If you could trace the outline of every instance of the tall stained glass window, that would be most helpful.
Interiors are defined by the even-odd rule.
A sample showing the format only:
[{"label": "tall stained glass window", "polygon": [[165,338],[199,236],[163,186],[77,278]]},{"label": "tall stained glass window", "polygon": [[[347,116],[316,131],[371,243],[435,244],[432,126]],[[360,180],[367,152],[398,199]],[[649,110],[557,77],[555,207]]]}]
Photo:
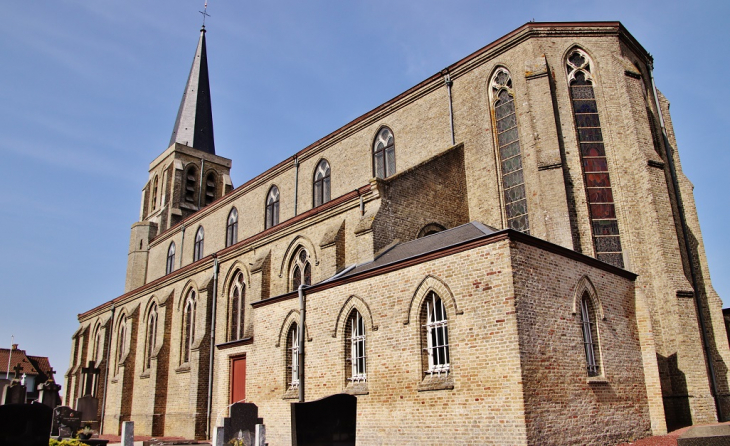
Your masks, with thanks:
[{"label": "tall stained glass window", "polygon": [[497,141],[507,226],[512,229],[530,234],[527,204],[518,129],[514,103],[511,75],[505,68],[501,67],[495,71],[490,84],[490,95],[493,108]]},{"label": "tall stained glass window", "polygon": [[566,65],[576,127],[590,217],[595,254],[597,259],[618,267],[624,267],[621,243],[604,143],[594,91],[592,74],[593,64],[588,55],[580,49],[575,49],[569,53]]}]

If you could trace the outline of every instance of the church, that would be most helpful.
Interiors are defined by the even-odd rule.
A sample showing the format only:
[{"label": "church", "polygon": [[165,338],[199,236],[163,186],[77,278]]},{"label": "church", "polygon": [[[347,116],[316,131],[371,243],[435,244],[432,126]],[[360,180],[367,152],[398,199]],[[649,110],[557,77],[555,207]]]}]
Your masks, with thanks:
[{"label": "church", "polygon": [[690,180],[682,172],[667,100],[654,84],[652,57],[620,22],[529,23],[449,66],[235,188],[230,178],[232,160],[216,155],[204,27],[199,40],[168,148],[150,152],[149,179],[143,188],[139,220],[131,226],[125,292],[79,314],[64,390],[67,405],[86,395],[98,399],[97,422],[103,433],[118,434],[124,421],[135,421],[135,434],[209,439],[230,404],[241,401],[256,404],[270,445],[292,445],[292,404],[344,393],[357,397],[357,444],[414,444],[616,444],[686,426],[730,418],[729,350],[719,295],[712,288]]}]

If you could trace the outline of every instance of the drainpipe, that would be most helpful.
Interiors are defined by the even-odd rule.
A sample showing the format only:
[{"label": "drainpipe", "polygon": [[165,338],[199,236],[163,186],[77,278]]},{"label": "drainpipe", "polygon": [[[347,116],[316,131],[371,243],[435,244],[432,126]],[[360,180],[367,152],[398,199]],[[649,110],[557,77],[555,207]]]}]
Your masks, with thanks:
[{"label": "drainpipe", "polygon": [[207,420],[206,437],[210,439],[210,428],[212,405],[213,372],[214,362],[215,331],[216,323],[217,294],[218,282],[218,260],[217,256],[214,256],[213,275],[213,286],[212,307],[210,337],[210,350],[209,365],[208,388]]},{"label": "drainpipe", "polygon": [[698,319],[702,336],[702,343],[710,375],[713,396],[717,413],[718,421],[724,421],[721,404],[719,400],[719,395],[713,358],[709,346],[709,341],[706,330],[706,323],[704,318],[702,301],[700,297],[697,274],[695,267],[695,259],[691,249],[691,245],[688,234],[689,230],[686,219],[680,188],[673,157],[673,152],[669,142],[653,74],[653,63],[649,62],[649,67],[650,79],[661,128],[663,140],[666,148],[667,157],[672,183],[676,194],[678,211],[683,234],[683,241],[689,264],[692,284]]},{"label": "drainpipe", "polygon": [[111,344],[111,337],[114,325],[115,304],[112,302],[109,328],[106,334],[106,341],[107,347],[105,375],[104,381],[105,383],[102,401],[101,416],[99,432],[101,435],[103,432],[104,423],[105,415],[106,401],[108,385],[108,380],[110,364]]},{"label": "drainpipe", "polygon": [[298,157],[294,157],[295,177],[294,201],[294,216],[298,215],[297,214],[298,192],[298,186],[299,168],[300,162],[299,164]]},{"label": "drainpipe", "polygon": [[203,180],[204,164],[204,160],[205,159],[201,158],[201,164],[200,177],[199,184],[198,205],[198,211],[201,207],[201,198],[203,194]]},{"label": "drainpipe", "polygon": [[442,73],[447,90],[448,95],[449,115],[450,124],[451,140],[451,146],[455,145],[455,141],[454,120],[453,116],[452,93],[452,88],[453,82],[450,77],[448,69],[444,69],[441,73]]},{"label": "drainpipe", "polygon": [[297,336],[298,338],[298,378],[299,382],[298,391],[299,402],[304,402],[304,344],[306,315],[305,296],[304,290],[306,286],[303,283],[298,289],[300,317]]},{"label": "drainpipe", "polygon": [[182,268],[183,254],[185,230],[185,226],[184,221],[181,225],[181,230],[182,236],[180,249],[179,262],[179,269]]}]

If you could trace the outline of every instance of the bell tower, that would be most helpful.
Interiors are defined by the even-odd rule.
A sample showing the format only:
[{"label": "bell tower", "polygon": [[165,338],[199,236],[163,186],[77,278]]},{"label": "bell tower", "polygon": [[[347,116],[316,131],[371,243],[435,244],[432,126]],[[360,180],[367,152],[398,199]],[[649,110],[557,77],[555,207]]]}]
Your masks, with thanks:
[{"label": "bell tower", "polygon": [[146,277],[149,243],[158,234],[163,232],[232,190],[233,186],[230,177],[231,160],[215,155],[215,149],[206,44],[206,31],[204,25],[200,31],[200,35],[192,65],[178,111],[168,148],[149,165],[149,180],[143,189],[139,221],[132,226],[131,232],[125,293],[146,284]]}]

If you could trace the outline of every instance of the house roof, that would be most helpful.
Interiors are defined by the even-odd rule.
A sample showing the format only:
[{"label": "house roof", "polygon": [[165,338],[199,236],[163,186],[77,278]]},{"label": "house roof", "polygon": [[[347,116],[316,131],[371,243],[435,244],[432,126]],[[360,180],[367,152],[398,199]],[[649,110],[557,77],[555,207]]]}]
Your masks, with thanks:
[{"label": "house roof", "polygon": [[13,373],[17,364],[20,364],[21,368],[19,372],[20,376],[24,373],[27,375],[39,375],[39,372],[30,359],[26,354],[24,350],[17,349],[13,350],[2,348],[4,349],[0,349],[0,366],[5,370],[9,362],[10,365],[10,372]]}]

